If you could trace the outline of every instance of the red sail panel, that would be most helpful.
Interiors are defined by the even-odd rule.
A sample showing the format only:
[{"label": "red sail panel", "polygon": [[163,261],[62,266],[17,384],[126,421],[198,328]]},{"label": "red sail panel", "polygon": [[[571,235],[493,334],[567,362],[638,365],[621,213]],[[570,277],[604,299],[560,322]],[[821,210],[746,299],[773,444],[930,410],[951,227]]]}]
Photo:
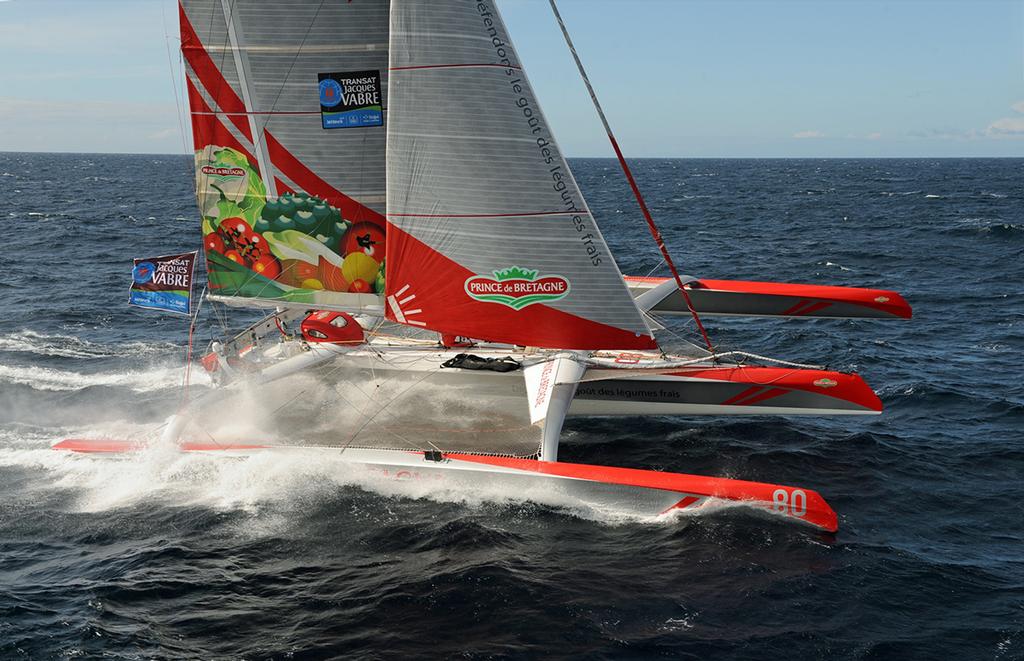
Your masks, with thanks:
[{"label": "red sail panel", "polygon": [[[389,252],[387,281],[395,287],[387,299],[387,317],[398,322],[438,331],[492,341],[542,347],[585,349],[655,349],[656,344],[650,335],[633,333],[558,310],[542,303],[525,305],[517,310],[515,297],[510,303],[499,304],[478,301],[467,294],[467,283],[477,275],[392,225],[388,226]],[[557,296],[560,285],[555,282],[546,287]],[[530,296],[529,292],[511,292],[508,296]],[[515,283],[527,287],[533,281],[521,280]]]}]

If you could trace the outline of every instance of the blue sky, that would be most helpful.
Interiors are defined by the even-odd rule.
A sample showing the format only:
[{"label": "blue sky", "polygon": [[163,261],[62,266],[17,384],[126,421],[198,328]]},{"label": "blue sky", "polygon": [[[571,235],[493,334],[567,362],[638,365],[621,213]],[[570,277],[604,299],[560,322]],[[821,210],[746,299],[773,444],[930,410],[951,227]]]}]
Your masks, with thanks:
[{"label": "blue sky", "polygon": [[[943,2],[907,0],[886,2],[823,0],[776,2],[768,0],[561,0],[560,7],[624,150],[632,156],[735,157],[1024,156],[1024,2],[1012,0]],[[175,0],[0,0],[0,150],[181,153],[188,150],[175,92],[181,92]],[[500,7],[546,112],[566,153],[577,156],[608,156],[610,150],[545,0],[501,0]]]}]

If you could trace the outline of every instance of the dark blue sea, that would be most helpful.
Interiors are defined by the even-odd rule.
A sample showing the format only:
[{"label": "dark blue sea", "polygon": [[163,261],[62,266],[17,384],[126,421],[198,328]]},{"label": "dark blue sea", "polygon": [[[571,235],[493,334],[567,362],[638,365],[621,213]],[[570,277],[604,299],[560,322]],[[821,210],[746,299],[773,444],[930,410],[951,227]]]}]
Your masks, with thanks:
[{"label": "dark blue sea", "polygon": [[[126,306],[132,258],[194,250],[200,243],[188,156],[0,154],[0,220],[5,228],[0,297],[0,658],[298,659],[343,658],[832,659],[1023,659],[1024,647],[1024,159],[764,160],[637,160],[636,174],[682,271],[702,277],[857,285],[899,290],[915,308],[911,321],[707,319],[712,337],[720,346],[860,372],[887,406],[883,416],[863,418],[659,418],[571,421],[566,430],[562,459],[794,484],[818,490],[840,514],[840,532],[830,537],[747,508],[731,508],[649,522],[450,492],[420,499],[365,489],[319,465],[172,455],[115,460],[51,451],[49,445],[67,436],[135,437],[161,423],[178,405],[188,329],[183,319]],[[576,160],[574,170],[625,273],[647,275],[660,260],[621,174],[610,160]],[[197,343],[204,347],[219,327],[204,313]],[[692,337],[693,327],[679,318],[670,329]]]}]

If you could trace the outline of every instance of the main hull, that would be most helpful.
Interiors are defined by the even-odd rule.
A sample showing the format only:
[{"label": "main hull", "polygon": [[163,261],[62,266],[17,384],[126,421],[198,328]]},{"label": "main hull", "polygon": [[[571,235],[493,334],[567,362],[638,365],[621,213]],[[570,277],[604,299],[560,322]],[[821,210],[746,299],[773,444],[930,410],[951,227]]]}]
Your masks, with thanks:
[{"label": "main hull", "polygon": [[613,373],[606,379],[598,379],[601,372],[591,373],[594,378],[579,385],[569,413],[574,416],[664,415],[692,416],[697,415],[876,415],[882,411],[882,402],[859,375],[820,370],[750,366],[706,366],[650,376],[617,376]]},{"label": "main hull", "polygon": [[[671,368],[662,367],[666,362],[661,355],[648,353],[601,353],[602,366],[589,368],[578,386],[568,412],[569,416],[700,415],[878,415],[884,406],[860,375],[826,370],[785,367],[749,366],[700,362],[688,366]],[[536,357],[509,347],[478,346],[468,349],[427,349],[412,347],[374,345],[374,351],[357,349],[345,352],[316,368],[322,374],[337,374],[338,365],[343,363],[385,380],[399,372],[414,374],[433,372],[431,379],[441,389],[468,390],[511,399],[516,406],[527,395],[521,371],[504,373],[455,369],[438,370],[439,366],[460,351],[468,351],[485,358],[511,357],[523,362]]]}]

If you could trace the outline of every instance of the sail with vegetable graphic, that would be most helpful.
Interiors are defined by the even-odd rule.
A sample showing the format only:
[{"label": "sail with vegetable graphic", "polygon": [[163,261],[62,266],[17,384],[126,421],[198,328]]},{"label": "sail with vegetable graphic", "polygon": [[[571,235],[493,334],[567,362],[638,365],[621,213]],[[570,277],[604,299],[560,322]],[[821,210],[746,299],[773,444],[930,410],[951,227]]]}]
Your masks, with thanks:
[{"label": "sail with vegetable graphic", "polygon": [[376,95],[386,112],[388,49],[388,1],[384,0],[331,4],[318,10],[307,3],[245,4],[227,12],[221,2],[186,0],[181,4],[180,19],[195,150],[196,193],[202,217],[203,241],[212,295],[225,302],[311,305],[352,311],[381,308],[385,267],[385,127],[371,123],[326,131],[321,118],[321,85],[325,72],[345,82],[344,71],[359,72],[360,96]]}]

